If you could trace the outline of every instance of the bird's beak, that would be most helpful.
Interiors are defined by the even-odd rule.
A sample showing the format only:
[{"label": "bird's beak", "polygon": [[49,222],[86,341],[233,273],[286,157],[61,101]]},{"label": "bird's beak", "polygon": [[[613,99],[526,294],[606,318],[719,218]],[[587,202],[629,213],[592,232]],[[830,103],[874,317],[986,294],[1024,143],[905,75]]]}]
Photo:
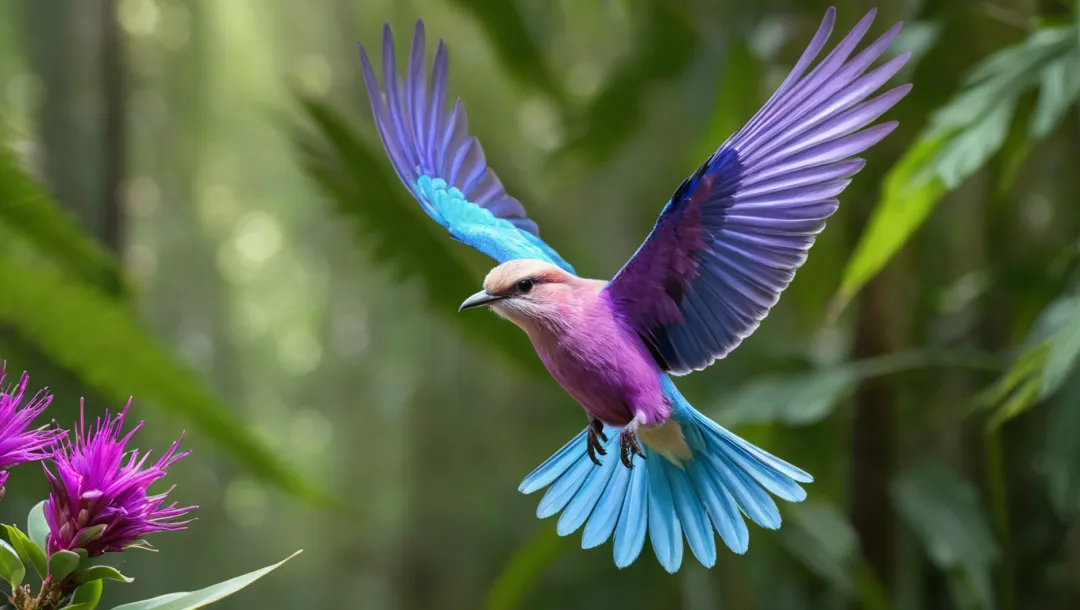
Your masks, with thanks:
[{"label": "bird's beak", "polygon": [[505,297],[490,294],[485,291],[481,291],[466,299],[459,308],[459,312],[472,308],[486,305],[501,300]]}]

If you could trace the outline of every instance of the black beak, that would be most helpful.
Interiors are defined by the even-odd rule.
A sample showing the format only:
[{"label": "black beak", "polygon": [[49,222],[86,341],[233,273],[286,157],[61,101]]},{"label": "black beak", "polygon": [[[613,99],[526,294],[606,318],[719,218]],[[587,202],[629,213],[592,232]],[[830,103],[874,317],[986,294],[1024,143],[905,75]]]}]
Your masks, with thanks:
[{"label": "black beak", "polygon": [[505,297],[490,294],[485,291],[481,291],[466,299],[459,308],[459,312],[472,308],[486,305],[501,300]]}]

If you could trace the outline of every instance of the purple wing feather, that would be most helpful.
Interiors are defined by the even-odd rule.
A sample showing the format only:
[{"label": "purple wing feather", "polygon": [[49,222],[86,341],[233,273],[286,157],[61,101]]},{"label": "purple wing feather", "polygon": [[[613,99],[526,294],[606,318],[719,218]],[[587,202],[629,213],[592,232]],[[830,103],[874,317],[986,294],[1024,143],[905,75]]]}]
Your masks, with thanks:
[{"label": "purple wing feather", "polygon": [[910,91],[910,85],[900,86],[872,99],[866,99],[901,69],[909,55],[901,55],[868,72],[900,31],[899,23],[852,58],[852,54],[874,20],[873,10],[818,64],[806,72],[825,46],[835,22],[835,9],[830,8],[811,42],[785,80],[757,114],[676,190],[645,242],[603,291],[623,317],[647,342],[663,368],[677,375],[699,370],[728,354],[755,330],[793,278],[825,222],[837,210],[837,198],[865,162],[856,156],[881,140],[897,126],[895,122],[869,126]]},{"label": "purple wing feather", "polygon": [[425,74],[425,33],[422,21],[417,20],[405,79],[397,77],[394,43],[389,24],[384,26],[382,50],[385,101],[366,51],[360,46],[365,84],[373,110],[378,131],[397,174],[430,214],[437,213],[416,186],[421,175],[444,179],[448,185],[457,187],[465,198],[533,235],[538,235],[537,225],[527,217],[524,207],[506,192],[494,171],[488,167],[481,143],[468,135],[467,114],[460,99],[447,117],[444,107],[448,70],[448,55],[442,39],[438,42],[430,83]]},{"label": "purple wing feather", "polygon": [[448,114],[445,107],[448,67],[447,50],[440,39],[428,80],[425,68],[425,29],[418,19],[404,76],[398,76],[393,38],[388,24],[384,27],[382,54],[384,87],[380,88],[375,72],[364,47],[360,45],[363,76],[379,134],[396,173],[428,215],[448,229],[452,237],[470,245],[501,262],[518,258],[534,258],[549,261],[573,273],[573,268],[540,238],[536,223],[528,218],[523,205],[507,193],[498,177],[488,166],[481,144],[468,133],[467,115],[460,99]]},{"label": "purple wing feather", "polygon": [[460,99],[447,118],[443,101],[446,97],[446,81],[449,70],[446,48],[441,39],[438,43],[429,83],[424,65],[424,22],[417,21],[404,80],[397,76],[393,37],[388,23],[382,30],[382,71],[386,87],[384,100],[373,68],[362,45],[360,51],[364,72],[364,80],[381,139],[397,174],[430,215],[437,212],[416,187],[420,176],[443,178],[449,186],[458,187],[465,199],[487,209],[498,218],[508,220],[519,229],[538,235],[536,223],[527,218],[524,206],[507,193],[495,173],[488,168],[481,143],[469,135],[469,120]]}]

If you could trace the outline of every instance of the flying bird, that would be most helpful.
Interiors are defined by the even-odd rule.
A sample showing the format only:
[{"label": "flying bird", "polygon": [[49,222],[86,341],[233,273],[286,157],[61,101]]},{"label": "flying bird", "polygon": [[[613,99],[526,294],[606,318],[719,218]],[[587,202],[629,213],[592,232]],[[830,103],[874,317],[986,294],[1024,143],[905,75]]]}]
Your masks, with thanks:
[{"label": "flying bird", "polygon": [[904,53],[871,69],[900,31],[900,22],[855,54],[876,13],[871,10],[825,58],[810,68],[825,46],[835,23],[835,9],[830,7],[810,43],[784,81],[761,109],[675,190],[643,244],[610,281],[583,278],[540,237],[537,226],[489,167],[479,141],[469,135],[463,103],[447,107],[448,55],[441,39],[427,79],[424,24],[417,20],[407,71],[398,77],[390,24],[384,26],[382,56],[384,87],[380,87],[370,59],[360,44],[363,74],[378,132],[396,173],[427,214],[455,238],[493,258],[499,264],[484,278],[483,289],[465,300],[458,311],[485,306],[524,330],[551,376],[584,408],[589,424],[523,480],[519,490],[527,494],[548,487],[536,511],[541,519],[561,512],[556,529],[563,536],[583,528],[582,548],[594,548],[612,538],[615,565],[627,567],[640,555],[647,533],[660,565],[674,574],[682,563],[684,536],[696,560],[711,568],[717,554],[713,529],[736,554],[747,551],[749,534],[743,515],[763,528],[778,529],[782,520],[771,494],[790,502],[803,501],[811,475],[734,435],[689,405],[671,378],[705,368],[732,351],[758,327],[806,259],[809,248],[839,205],[836,198],[865,164],[857,156],[890,134],[897,122],[873,123],[910,91],[910,83],[869,98],[902,68],[910,55]]}]

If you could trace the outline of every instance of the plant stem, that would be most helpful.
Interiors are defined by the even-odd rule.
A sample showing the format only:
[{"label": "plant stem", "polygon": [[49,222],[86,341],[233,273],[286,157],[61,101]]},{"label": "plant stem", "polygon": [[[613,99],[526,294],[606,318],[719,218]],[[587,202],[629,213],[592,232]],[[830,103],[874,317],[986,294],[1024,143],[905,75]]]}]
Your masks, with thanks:
[{"label": "plant stem", "polygon": [[1009,524],[1009,515],[1007,491],[1007,483],[1004,462],[1002,436],[1002,428],[998,426],[988,431],[985,442],[987,486],[995,528],[1002,546],[1003,556],[999,577],[997,579],[999,603],[1002,610],[1011,610],[1015,607],[1014,600],[1013,568],[1012,549]]}]

